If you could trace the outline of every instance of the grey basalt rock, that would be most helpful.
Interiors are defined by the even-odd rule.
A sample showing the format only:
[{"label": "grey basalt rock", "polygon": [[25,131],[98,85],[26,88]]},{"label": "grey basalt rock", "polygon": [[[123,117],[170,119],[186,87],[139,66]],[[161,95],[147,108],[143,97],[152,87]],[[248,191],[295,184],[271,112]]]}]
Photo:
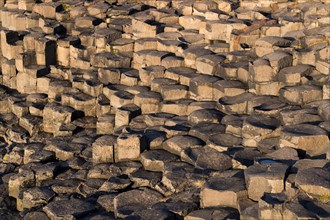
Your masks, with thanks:
[{"label": "grey basalt rock", "polygon": [[312,167],[307,169],[299,170],[298,171],[295,181],[299,188],[301,189],[308,194],[324,202],[328,202],[329,200],[330,193],[329,174],[329,168],[328,170],[323,168],[316,167]]},{"label": "grey basalt rock", "polygon": [[149,208],[150,209],[138,210],[134,212],[129,216],[123,219],[129,220],[142,219],[154,219],[152,218],[161,219],[166,219],[170,220],[175,219],[175,215],[171,212],[170,211],[165,209],[161,209]]},{"label": "grey basalt rock", "polygon": [[196,210],[191,212],[185,217],[187,220],[202,219],[218,219],[216,218],[223,219],[227,219],[225,218],[234,219],[239,218],[239,214],[237,210],[233,208],[227,208],[223,207],[225,208],[209,208]]},{"label": "grey basalt rock", "polygon": [[49,219],[47,215],[43,212],[37,211],[33,211],[35,212],[29,212],[24,216],[24,220],[42,219],[48,220]]},{"label": "grey basalt rock", "polygon": [[280,135],[280,121],[275,118],[267,116],[257,115],[255,116],[249,116],[244,120],[242,130],[243,142],[242,144],[249,147],[256,147],[258,142],[264,139],[272,137],[276,137]]},{"label": "grey basalt rock", "polygon": [[56,219],[61,218],[65,219],[76,218],[94,210],[95,210],[95,206],[87,202],[83,201],[79,199],[58,199],[60,200],[53,201],[51,202],[43,208],[43,210],[47,215],[50,219]]},{"label": "grey basalt rock", "polygon": [[73,179],[67,179],[61,180],[54,182],[51,186],[51,190],[58,194],[60,193],[65,194],[63,193],[68,193],[68,194],[76,192],[76,190],[79,185],[82,181],[82,180],[71,178]]},{"label": "grey basalt rock", "polygon": [[144,187],[148,187],[155,188],[157,184],[159,184],[162,178],[162,173],[160,172],[153,172],[141,169],[138,170],[130,174],[129,176],[131,180],[134,184],[132,186],[133,188]]},{"label": "grey basalt rock", "polygon": [[140,152],[141,154],[147,147],[147,145],[144,134],[134,133],[123,133],[117,138],[117,142],[114,148],[114,160],[115,162],[132,160],[138,160],[140,156]]},{"label": "grey basalt rock", "polygon": [[274,192],[278,193],[284,191],[284,180],[288,169],[288,165],[283,164],[275,162],[271,163],[257,164],[250,166],[244,171],[245,177],[248,193],[248,197],[253,200],[258,201],[262,196],[264,192]]},{"label": "grey basalt rock", "polygon": [[308,124],[303,124],[299,125],[293,125],[283,126],[281,130],[279,147],[290,147],[306,151],[309,155],[319,155],[326,152],[328,148],[329,144],[328,132],[325,130],[317,126]]},{"label": "grey basalt rock", "polygon": [[223,171],[231,168],[232,164],[231,157],[212,148],[207,146],[200,148],[189,148],[185,149],[182,156],[181,157],[182,160],[187,162],[197,167],[197,168],[210,169],[219,171]]},{"label": "grey basalt rock", "polygon": [[182,217],[188,215],[186,214],[196,209],[197,207],[197,205],[196,204],[191,202],[175,201],[169,201],[167,202],[161,202],[154,205],[153,206],[152,208],[155,209],[167,210],[168,211],[171,213],[174,213],[176,217]]},{"label": "grey basalt rock", "polygon": [[142,189],[137,189],[125,192],[118,195],[114,198],[114,208],[115,216],[120,217],[126,217],[136,211],[149,208],[153,205],[160,201],[163,197],[162,195],[157,192],[156,191],[145,188],[140,188]]},{"label": "grey basalt rock", "polygon": [[266,219],[277,219],[284,218],[284,206],[288,198],[284,193],[265,193],[261,198],[258,203],[259,207],[259,218]]},{"label": "grey basalt rock", "polygon": [[220,122],[224,115],[223,113],[215,109],[199,109],[201,110],[196,110],[189,115],[188,117],[188,121],[193,124],[213,123],[218,123]]},{"label": "grey basalt rock", "polygon": [[93,165],[92,169],[88,170],[88,178],[95,178],[108,179],[108,178],[122,174],[122,170],[118,167],[113,165],[105,164],[99,164],[94,166]]},{"label": "grey basalt rock", "polygon": [[31,188],[24,192],[23,193],[23,207],[29,209],[47,204],[55,195],[55,193],[50,190],[46,188]]},{"label": "grey basalt rock", "polygon": [[183,162],[170,162],[165,165],[165,171],[163,172],[162,183],[170,195],[174,193],[179,193],[184,191],[188,188],[186,187],[193,188],[200,188],[202,183],[205,181],[205,176],[200,176],[196,175],[196,179],[190,178],[186,175],[189,173],[193,173],[194,169],[195,168],[191,165]]},{"label": "grey basalt rock", "polygon": [[216,177],[216,176],[208,179],[206,183],[203,187],[200,194],[201,200],[201,207],[205,208],[210,207],[217,207],[224,206],[229,207],[238,208],[238,200],[242,198],[246,197],[247,193],[245,185],[244,179],[236,177],[231,177],[227,178],[221,177]]},{"label": "grey basalt rock", "polygon": [[100,186],[98,190],[100,191],[107,192],[114,192],[119,190],[123,190],[130,186],[132,182],[130,180],[127,175],[121,175],[117,176],[111,177]]},{"label": "grey basalt rock", "polygon": [[329,209],[327,205],[322,203],[316,202],[310,199],[303,195],[298,195],[298,197],[291,202],[286,204],[285,205],[283,214],[287,217],[292,218],[320,218],[320,219],[329,217]]},{"label": "grey basalt rock", "polygon": [[67,1],[0,0],[1,31],[0,80],[0,219],[77,219],[86,220],[117,219],[279,219],[329,219],[329,204],[330,113],[328,1],[199,1],[139,0]]},{"label": "grey basalt rock", "polygon": [[201,139],[205,142],[207,142],[208,138],[213,135],[215,135],[218,133],[224,133],[225,129],[225,126],[221,124],[207,123],[203,124],[201,124],[193,125],[189,131],[189,134],[193,136],[197,137]]},{"label": "grey basalt rock", "polygon": [[251,93],[244,93],[242,94],[230,97],[229,96],[225,96],[219,99],[219,101],[218,105],[219,109],[227,114],[246,114],[248,113],[247,104],[248,104],[247,101],[253,97],[255,96]]},{"label": "grey basalt rock", "polygon": [[97,200],[97,203],[108,212],[114,212],[114,198],[120,193],[109,193],[111,194],[107,194],[99,196]]},{"label": "grey basalt rock", "polygon": [[165,164],[170,161],[174,161],[178,159],[178,156],[175,155],[163,150],[149,150],[151,151],[146,151],[141,154],[140,156],[140,160],[145,170],[156,171],[164,171],[165,167]]},{"label": "grey basalt rock", "polygon": [[230,149],[230,148],[234,148],[240,146],[242,142],[242,138],[234,136],[235,135],[229,134],[224,134],[220,133],[218,134],[214,134],[209,136],[207,140],[207,145],[214,149],[221,152],[224,152]]},{"label": "grey basalt rock", "polygon": [[195,148],[204,146],[205,143],[201,140],[200,139],[193,136],[187,135],[178,135],[176,136],[175,136],[166,140],[163,144],[163,149],[169,152],[179,156],[183,153],[185,149],[190,148]]}]

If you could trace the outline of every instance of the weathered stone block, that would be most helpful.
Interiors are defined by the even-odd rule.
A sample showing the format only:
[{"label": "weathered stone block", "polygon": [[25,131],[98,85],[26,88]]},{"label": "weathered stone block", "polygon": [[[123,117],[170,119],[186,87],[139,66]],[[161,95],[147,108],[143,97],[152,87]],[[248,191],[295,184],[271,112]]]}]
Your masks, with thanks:
[{"label": "weathered stone block", "polygon": [[275,162],[271,164],[257,164],[250,166],[244,171],[245,179],[246,184],[248,192],[248,197],[253,200],[258,201],[262,197],[265,192],[276,193],[281,193],[284,189],[284,180],[288,167],[288,165],[283,164]]},{"label": "weathered stone block", "polygon": [[98,120],[96,124],[96,129],[97,134],[112,134],[113,131],[115,126],[115,115],[109,115],[105,114],[107,115],[102,115],[98,117]]},{"label": "weathered stone block", "polygon": [[218,207],[223,206],[237,208],[238,206],[238,200],[246,196],[248,191],[246,191],[244,179],[235,177],[227,177],[229,178],[221,177],[211,177],[206,183],[203,187],[200,194],[201,201],[201,207],[205,208],[210,207]]},{"label": "weathered stone block", "polygon": [[146,143],[145,136],[140,134],[139,134],[122,133],[117,139],[117,144],[114,146],[115,162],[123,161],[138,160],[140,156],[140,153],[144,151],[147,148]]},{"label": "weathered stone block", "polygon": [[303,85],[299,86],[285,87],[280,90],[280,97],[281,97],[289,103],[301,105],[309,103],[313,101],[317,101],[322,100],[323,97],[322,88],[318,86],[310,85]]},{"label": "weathered stone block", "polygon": [[201,75],[203,76],[198,76],[193,78],[190,82],[189,86],[190,92],[191,92],[193,97],[200,101],[211,101],[215,99],[214,90],[214,84],[220,80],[220,78],[213,76]]},{"label": "weathered stone block", "polygon": [[114,162],[114,146],[116,142],[116,137],[112,135],[104,135],[95,140],[95,141],[92,146],[92,152],[93,163],[110,163]]},{"label": "weathered stone block", "polygon": [[315,155],[319,155],[326,152],[330,144],[328,136],[328,132],[321,128],[317,126],[308,124],[301,124],[297,125],[290,125],[282,127],[281,132],[280,147],[290,147],[303,150],[309,154],[314,156]]}]

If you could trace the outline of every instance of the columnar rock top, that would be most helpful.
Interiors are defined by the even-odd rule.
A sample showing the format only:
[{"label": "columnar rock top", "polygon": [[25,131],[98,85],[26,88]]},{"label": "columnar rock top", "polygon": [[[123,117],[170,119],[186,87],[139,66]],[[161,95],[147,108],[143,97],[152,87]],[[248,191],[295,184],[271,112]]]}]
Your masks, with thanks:
[{"label": "columnar rock top", "polygon": [[134,0],[1,0],[0,5],[0,65],[0,219],[125,219],[326,219],[330,218],[330,27],[330,2],[326,0],[260,0],[148,0],[144,1]]}]

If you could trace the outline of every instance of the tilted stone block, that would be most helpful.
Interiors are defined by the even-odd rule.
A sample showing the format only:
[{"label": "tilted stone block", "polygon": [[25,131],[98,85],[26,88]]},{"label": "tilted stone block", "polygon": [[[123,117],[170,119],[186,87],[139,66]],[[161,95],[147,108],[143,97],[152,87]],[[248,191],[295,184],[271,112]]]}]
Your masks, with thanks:
[{"label": "tilted stone block", "polygon": [[183,154],[185,149],[189,148],[200,147],[204,146],[204,142],[198,138],[188,135],[177,135],[166,140],[164,143],[162,148],[167,151],[173,154],[177,155],[181,157]]},{"label": "tilted stone block", "polygon": [[298,172],[296,178],[296,183],[300,189],[301,189],[310,195],[311,195],[322,202],[327,202],[329,201],[330,191],[330,187],[329,182],[326,177],[329,176],[329,171],[323,168],[313,167],[315,168],[310,168],[299,171]]},{"label": "tilted stone block", "polygon": [[183,85],[189,86],[191,79],[198,76],[198,74],[196,74],[196,70],[192,68],[182,66],[184,67],[174,67],[166,69],[164,76],[166,78],[174,80]]},{"label": "tilted stone block", "polygon": [[326,152],[330,144],[328,136],[328,132],[321,128],[317,126],[308,124],[301,124],[299,125],[293,125],[283,126],[280,136],[281,138],[279,143],[280,147],[290,147],[303,150],[307,152],[308,154],[313,155],[319,155]]},{"label": "tilted stone block", "polygon": [[179,100],[164,101],[161,103],[160,110],[162,112],[174,114],[181,116],[185,116],[188,115],[188,108],[189,104],[193,102],[192,100],[188,99],[177,99]]},{"label": "tilted stone block", "polygon": [[128,92],[124,91],[117,91],[112,94],[109,99],[110,101],[111,106],[118,108],[127,104],[132,104],[134,99],[134,95]]},{"label": "tilted stone block", "polygon": [[64,139],[62,140],[58,140],[54,139],[53,141],[46,145],[44,149],[55,153],[55,155],[58,160],[65,161],[72,159],[84,149],[86,148],[86,145],[81,143],[76,143],[66,142],[68,141]]},{"label": "tilted stone block", "polygon": [[48,103],[45,107],[43,113],[43,129],[45,132],[52,133],[56,130],[62,125],[60,124],[65,124],[69,123],[75,119],[76,118],[81,116],[81,113],[77,112],[72,108],[67,106],[61,106],[60,104],[56,103]]},{"label": "tilted stone block", "polygon": [[139,74],[138,70],[134,69],[129,69],[125,71],[121,74],[120,84],[127,86],[137,86],[140,79],[139,78]]},{"label": "tilted stone block", "polygon": [[284,218],[284,205],[288,198],[284,193],[265,193],[261,198],[258,203],[259,209],[259,218],[266,219],[280,219]]},{"label": "tilted stone block", "polygon": [[9,196],[16,198],[21,198],[23,191],[26,188],[34,186],[35,182],[35,180],[34,173],[31,171],[23,171],[10,177],[8,184]]},{"label": "tilted stone block", "polygon": [[[73,90],[71,81],[65,80],[58,80],[60,79],[54,80],[50,79],[49,81],[47,94],[48,94],[49,99],[53,100],[55,99],[59,99],[65,90],[66,91],[68,92]],[[39,80],[37,81],[39,89],[40,92],[47,89],[47,85],[46,83],[46,88],[42,88],[42,83],[44,83],[44,80]],[[47,78],[45,80],[48,81]]]},{"label": "tilted stone block", "polygon": [[133,39],[123,38],[119,38],[114,40],[107,45],[106,44],[106,49],[112,51],[116,53],[125,54],[129,55],[128,56],[132,55],[132,54],[134,50],[134,46],[135,42]]},{"label": "tilted stone block", "polygon": [[101,83],[105,84],[106,85],[110,83],[116,84],[120,82],[121,74],[120,70],[116,68],[98,68],[98,77]]},{"label": "tilted stone block", "polygon": [[27,115],[29,116],[21,117],[19,120],[19,125],[29,132],[30,136],[32,136],[38,132],[39,132],[40,128],[40,126],[42,123],[42,118],[37,116],[31,116]]},{"label": "tilted stone block", "polygon": [[306,123],[317,123],[318,121],[322,121],[321,117],[320,117],[316,108],[295,109],[293,109],[295,108],[291,109],[283,109],[279,114],[281,122],[285,125],[303,124]]},{"label": "tilted stone block", "polygon": [[184,66],[184,59],[182,57],[178,56],[169,56],[162,59],[162,61],[161,65],[168,69],[168,68],[175,67],[179,67]]},{"label": "tilted stone block", "polygon": [[264,139],[274,137],[278,137],[280,134],[280,125],[281,125],[280,121],[275,118],[266,116],[249,116],[244,120],[242,130],[243,141],[243,145],[251,147],[256,147],[258,143],[259,142]]},{"label": "tilted stone block", "polygon": [[101,3],[94,4],[88,7],[87,10],[90,15],[98,18],[103,19],[106,17],[106,13],[110,6],[109,4],[100,2]]},{"label": "tilted stone block", "polygon": [[140,38],[136,40],[134,46],[134,50],[135,52],[143,50],[157,50],[157,43],[158,39],[156,38],[151,38],[147,37],[149,38]]},{"label": "tilted stone block", "polygon": [[280,51],[276,51],[276,52],[269,54],[264,57],[265,58],[269,61],[271,67],[274,69],[275,73],[277,73],[282,69],[286,67],[292,66],[293,59],[291,55],[285,52]]},{"label": "tilted stone block", "polygon": [[255,48],[257,56],[261,57],[268,54],[273,52],[279,47],[288,47],[291,45],[291,41],[288,40],[284,38],[275,36],[266,36],[259,39],[255,42]]},{"label": "tilted stone block", "polygon": [[302,78],[308,76],[312,73],[313,69],[313,67],[308,65],[301,64],[296,66],[288,67],[281,69],[279,73],[278,74],[278,80],[284,84],[285,85],[298,85],[302,83]]}]

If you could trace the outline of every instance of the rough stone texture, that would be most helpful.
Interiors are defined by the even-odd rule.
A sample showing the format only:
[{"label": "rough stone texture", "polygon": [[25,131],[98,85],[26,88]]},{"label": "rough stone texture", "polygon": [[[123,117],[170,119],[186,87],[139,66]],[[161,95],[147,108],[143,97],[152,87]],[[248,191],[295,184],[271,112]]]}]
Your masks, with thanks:
[{"label": "rough stone texture", "polygon": [[114,162],[114,145],[116,142],[116,137],[111,135],[105,135],[101,137],[100,137],[94,142],[92,146],[93,156],[93,162],[96,163],[101,163]]},{"label": "rough stone texture", "polygon": [[294,1],[218,0],[197,1],[185,0],[93,0],[68,1],[0,0],[0,219],[163,219],[329,219],[330,93],[329,0]]},{"label": "rough stone texture", "polygon": [[248,193],[249,198],[253,200],[258,201],[263,194],[265,192],[278,193],[284,191],[284,178],[286,174],[288,167],[287,165],[274,162],[270,164],[256,164],[247,168],[244,173],[245,175],[245,179],[247,187]]},{"label": "rough stone texture", "polygon": [[47,215],[50,219],[69,218],[75,218],[82,215],[92,211],[96,208],[94,206],[88,203],[78,199],[69,199],[71,200],[64,199],[60,199],[62,200],[53,201],[43,208],[43,210]]},{"label": "rough stone texture", "polygon": [[148,189],[144,188],[146,189],[137,190],[133,190],[123,193],[122,193],[114,198],[114,207],[115,215],[118,217],[123,217],[128,215],[137,210],[149,208],[154,204],[160,201],[162,198],[161,194],[155,191]]},{"label": "rough stone texture", "polygon": [[320,200],[324,202],[329,202],[330,200],[329,169],[324,169],[316,167],[312,168],[310,168],[302,170],[299,170],[296,177],[296,183],[300,189],[301,189],[307,193],[312,195]]},{"label": "rough stone texture", "polygon": [[328,132],[321,128],[317,126],[306,124],[302,125],[283,126],[281,133],[280,147],[292,147],[297,149],[301,149],[312,155],[319,155],[326,152],[329,147],[330,141],[329,143]]},{"label": "rough stone texture", "polygon": [[201,199],[201,205],[203,208],[210,207],[224,206],[229,207],[237,208],[239,199],[244,197],[247,195],[247,191],[246,191],[244,179],[235,177],[228,178],[220,177],[211,177],[204,186],[202,190],[200,195]]}]

